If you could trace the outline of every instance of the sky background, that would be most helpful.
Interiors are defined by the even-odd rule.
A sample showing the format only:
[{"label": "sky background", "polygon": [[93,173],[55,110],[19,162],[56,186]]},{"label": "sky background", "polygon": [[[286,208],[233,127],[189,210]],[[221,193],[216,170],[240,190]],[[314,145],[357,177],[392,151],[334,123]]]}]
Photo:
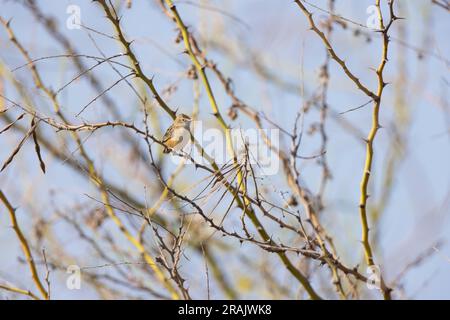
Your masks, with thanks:
[{"label": "sky background", "polygon": [[[379,226],[380,241],[375,250],[376,260],[381,260],[387,281],[392,281],[408,264],[438,241],[442,243],[433,255],[406,273],[403,284],[408,297],[418,299],[450,299],[450,223],[450,110],[448,105],[450,44],[447,39],[450,28],[449,13],[425,0],[400,0],[398,15],[406,19],[395,22],[385,79],[392,84],[386,88],[379,120],[385,128],[380,131],[375,143],[375,160],[372,177],[371,198],[379,197],[389,140],[397,125],[392,122],[394,111],[393,106],[399,93],[405,96],[411,117],[404,160],[399,167],[394,182],[394,191]],[[223,12],[197,7],[198,1],[175,1],[182,16],[208,54],[233,81],[237,96],[260,111],[287,130],[292,130],[296,111],[303,102],[299,91],[286,92],[250,71],[245,65],[255,54],[284,82],[297,86],[303,85],[307,94],[318,87],[318,69],[325,59],[325,50],[315,34],[309,31],[304,15],[291,0],[226,0],[222,1],[208,1],[207,6],[220,8]],[[328,123],[329,142],[326,154],[334,176],[326,192],[327,207],[323,217],[324,224],[330,228],[346,260],[351,265],[361,262],[360,227],[358,210],[359,186],[365,154],[362,137],[352,136],[335,121],[331,119]],[[95,191],[84,179],[70,171],[63,162],[46,157],[50,168],[45,176],[35,168],[32,147],[28,146],[29,151],[20,153],[13,164],[4,172],[0,173],[0,188],[9,194],[12,202],[19,207],[18,218],[26,229],[35,211],[50,216],[53,207],[67,207]],[[163,88],[180,78],[189,65],[188,57],[182,54],[182,47],[174,42],[176,35],[174,24],[168,20],[154,1],[135,0],[131,9],[123,11],[122,25],[136,52],[145,73],[154,76],[156,88]],[[82,25],[112,35],[112,28],[98,6],[89,1],[41,0],[40,7],[57,19],[58,27],[83,54],[100,55],[88,35],[95,38],[97,45],[108,55],[118,54],[122,48],[113,40],[85,30],[69,30],[66,26],[67,6],[74,4],[80,6]],[[336,50],[366,85],[376,88],[376,76],[368,67],[377,67],[380,55],[380,39],[374,36],[370,43],[351,31],[336,27],[331,40]],[[62,48],[54,42],[24,7],[14,1],[0,0],[0,16],[12,20],[11,26],[34,58],[62,54]],[[331,62],[329,103],[332,110],[342,112],[365,103],[366,99],[342,73],[337,64]],[[14,272],[18,265],[19,247],[2,207],[0,213],[0,277],[14,274],[22,284],[30,281]],[[63,109],[74,123],[81,120],[75,116],[97,94],[85,81],[79,81],[60,94]],[[53,88],[58,88],[71,79],[77,72],[63,59],[52,59],[36,65]],[[138,122],[142,119],[136,99],[124,83],[107,93],[121,105],[121,120],[128,122]],[[369,16],[366,10],[374,1],[337,0],[335,12],[364,25]],[[114,168],[110,163],[126,163],[128,155],[112,145],[95,159],[102,171],[114,176]],[[170,99],[170,104],[189,114],[192,108],[192,84],[185,79],[178,82],[178,90]],[[12,69],[25,63],[22,57],[8,42],[3,28],[0,32],[0,59]],[[366,135],[371,123],[371,106],[338,116],[348,121]],[[96,298],[90,290],[68,291],[64,286],[64,274],[54,274],[54,295],[60,298]],[[317,190],[319,169],[311,162],[302,163],[305,180],[310,188]],[[94,102],[80,118],[91,121],[106,118],[101,102]],[[200,117],[206,125],[214,126],[214,120],[204,92],[200,100]],[[216,80],[211,80],[219,106],[224,114],[231,103]],[[317,154],[318,137],[304,135],[301,155]],[[18,141],[0,135],[0,160],[7,157]],[[106,65],[95,70],[107,87],[117,80],[117,76]],[[400,58],[404,59],[407,77],[405,86],[401,88],[395,85]],[[86,143],[88,147],[96,146],[109,131],[95,133]],[[15,73],[34,94],[36,89],[26,76],[24,68]],[[233,61],[212,43],[217,42],[233,50],[236,59]],[[282,177],[270,176],[263,183],[282,189]],[[129,190],[142,195],[142,183],[138,180],[126,185]],[[67,233],[68,250],[82,252],[82,246],[70,242],[71,237]],[[42,96],[42,112],[52,115],[51,108]],[[166,128],[170,124],[168,116],[161,114],[161,127]],[[232,126],[252,125],[242,116]],[[398,24],[404,24],[406,38],[399,38]],[[327,15],[314,8],[310,8],[318,20]],[[306,115],[305,127],[316,120],[315,115]],[[223,261],[230,260],[230,270],[234,270],[233,257],[224,256]],[[311,1],[319,7],[326,8],[326,1]],[[338,243],[355,243],[351,248],[340,247]],[[15,98],[12,90],[6,87],[6,96]],[[194,172],[188,169],[184,176],[188,179]],[[244,250],[253,251],[255,247],[247,246]],[[50,197],[51,191],[57,191],[57,196]],[[35,201],[28,200],[30,191]],[[118,183],[125,183],[117,176]],[[250,292],[248,298],[256,297]]]}]

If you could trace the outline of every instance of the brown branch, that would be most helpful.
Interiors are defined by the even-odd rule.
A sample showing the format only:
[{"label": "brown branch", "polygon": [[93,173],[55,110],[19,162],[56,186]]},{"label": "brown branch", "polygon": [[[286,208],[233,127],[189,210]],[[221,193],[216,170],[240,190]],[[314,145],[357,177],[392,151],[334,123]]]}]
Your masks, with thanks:
[{"label": "brown branch", "polygon": [[448,11],[449,13],[450,11],[450,2],[449,2],[445,0],[432,0],[432,3]]},{"label": "brown branch", "polygon": [[[195,41],[188,30],[175,6],[171,0],[164,0],[169,8],[172,18],[180,30],[186,51],[193,63],[201,79],[204,86],[214,115],[225,133],[227,149],[236,166],[237,162],[232,143],[231,134],[229,128],[221,114],[215,98],[208,78],[205,72],[205,66],[200,63],[194,50],[198,48]],[[267,242],[272,242],[271,238],[267,232],[254,211],[251,207],[250,202],[247,196],[246,188],[244,187],[242,174],[238,171],[238,190],[242,193],[243,197],[242,201],[238,201],[237,197],[235,198],[238,202],[239,207],[243,210],[256,228],[262,239]],[[308,293],[311,299],[321,299],[312,287],[309,280],[294,266],[284,252],[276,252],[287,269],[302,285]]]},{"label": "brown branch", "polygon": [[147,77],[144,73],[140,66],[140,64],[133,51],[131,47],[132,42],[128,41],[125,37],[120,26],[120,18],[116,16],[115,11],[109,7],[105,0],[93,0],[99,3],[102,7],[107,17],[113,25],[118,38],[121,44],[124,46],[126,54],[130,59],[132,63],[136,76],[142,80],[149,88],[160,106],[174,119],[177,113],[171,109],[164,101],[159,94],[155,87],[153,83],[153,79]]},{"label": "brown branch", "polygon": [[17,146],[13,151],[10,156],[6,159],[0,171],[1,172],[12,162],[14,158],[18,153],[21,149],[23,145],[30,135],[32,135],[36,128],[38,123],[32,123],[32,126],[21,140]]},{"label": "brown branch", "polygon": [[300,8],[307,18],[309,22],[310,27],[320,38],[324,44],[333,60],[335,60],[340,66],[349,79],[353,81],[359,89],[375,101],[377,99],[377,95],[373,92],[366,86],[362,84],[358,77],[353,74],[348,68],[345,61],[338,56],[325,34],[317,27],[310,11],[308,11],[304,5],[301,0],[295,0],[295,2]]},{"label": "brown branch", "polygon": [[[46,169],[45,164],[42,158],[41,151],[36,131],[37,131],[37,127],[36,126],[32,133],[33,143],[34,141],[35,147],[35,151],[39,161],[41,170],[42,170],[45,175]],[[35,117],[33,117],[31,122],[31,126],[34,127],[35,121]]]},{"label": "brown branch", "polygon": [[0,284],[0,289],[1,289],[15,293],[17,293],[28,296],[35,300],[40,300],[40,298],[33,293],[31,291],[18,288],[11,286]]}]

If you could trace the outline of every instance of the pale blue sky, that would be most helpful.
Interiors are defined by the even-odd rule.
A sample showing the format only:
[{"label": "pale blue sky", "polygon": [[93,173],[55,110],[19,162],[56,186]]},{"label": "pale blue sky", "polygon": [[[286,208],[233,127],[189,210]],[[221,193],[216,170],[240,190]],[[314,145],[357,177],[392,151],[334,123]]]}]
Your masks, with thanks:
[{"label": "pale blue sky", "polygon": [[[398,38],[397,24],[405,24],[407,34],[406,47],[397,41],[391,42],[386,77],[388,82],[396,81],[399,49],[404,51],[408,77],[405,95],[412,115],[405,160],[398,169],[392,198],[381,222],[381,244],[376,250],[376,257],[383,257],[387,280],[391,282],[400,271],[438,239],[444,242],[436,254],[406,274],[404,285],[409,297],[426,299],[433,298],[450,299],[450,225],[448,219],[450,211],[450,146],[449,129],[450,117],[448,104],[450,45],[447,39],[450,26],[449,14],[423,0],[400,0],[402,7],[399,15],[407,19],[396,21],[391,36]],[[226,1],[210,1],[211,6],[219,7],[241,20],[209,10],[200,10],[189,2],[179,1],[178,8],[195,35],[206,34],[219,42],[224,38],[213,27],[212,19],[220,19],[224,26],[222,32],[232,39],[240,40],[265,59],[266,65],[285,81],[298,85],[303,82],[309,92],[317,87],[317,70],[324,60],[324,46],[312,32],[308,32],[305,17],[291,0],[230,0]],[[337,240],[346,239],[345,243],[355,243],[351,248],[339,248],[350,265],[358,264],[362,254],[358,208],[359,185],[365,153],[361,140],[350,136],[335,121],[330,120],[328,130],[330,139],[327,154],[334,177],[327,190],[326,198],[328,207],[323,218]],[[177,79],[189,64],[187,57],[181,53],[182,49],[174,43],[175,27],[160,10],[154,1],[135,0],[130,11],[124,11],[123,24],[128,37],[135,40],[133,46],[147,75],[154,75],[156,87],[162,88]],[[49,189],[63,191],[56,200],[64,204],[77,198],[86,200],[82,193],[94,192],[87,182],[67,169],[63,163],[53,160],[45,177],[27,162],[27,156],[34,156],[32,152],[23,152],[19,161],[0,175],[0,187],[11,194],[12,202],[22,207],[20,193],[37,184],[40,202],[36,210],[52,211],[49,206]],[[257,77],[244,68],[236,66],[217,50],[208,47],[207,53],[233,80],[237,95],[244,101],[269,115],[271,119],[290,131],[293,127],[295,112],[302,102],[299,93],[287,93]],[[66,7],[70,4],[80,5],[82,24],[111,35],[112,28],[97,6],[90,1],[61,1],[43,0],[41,7],[58,19],[58,29],[70,38],[81,53],[99,55],[85,30],[70,30],[65,27]],[[369,67],[377,67],[380,55],[380,41],[375,36],[370,44],[336,26],[332,41],[337,51],[368,87],[375,88],[377,79]],[[12,27],[34,58],[59,54],[63,51],[54,43],[23,7],[11,1],[0,0],[0,15],[7,19],[12,18]],[[379,192],[390,133],[396,124],[391,123],[396,86],[386,87],[381,110],[381,123],[386,126],[377,137],[372,189],[373,198]],[[366,97],[356,90],[353,83],[345,79],[336,64],[332,62],[329,101],[331,109],[341,112],[366,102]],[[14,273],[18,246],[5,215],[0,214],[0,272]],[[76,83],[61,95],[65,111],[75,123],[75,114],[95,96],[95,92],[84,83]],[[122,120],[132,122],[142,119],[135,98],[126,85],[119,85],[109,94],[122,105]],[[46,80],[56,89],[73,76],[63,59],[37,64]],[[367,18],[366,9],[374,1],[338,0],[336,10],[347,18],[364,24]],[[188,114],[192,107],[192,84],[184,79],[169,103]],[[8,42],[4,30],[0,30],[0,59],[12,68],[23,64],[23,59]],[[371,106],[341,116],[365,133],[370,129]],[[55,296],[67,298],[94,297],[91,292],[67,292],[60,280],[55,280]],[[92,34],[106,55],[117,54],[122,49],[110,39]],[[231,103],[217,82],[212,80],[219,106],[224,114]],[[305,179],[310,187],[317,187],[317,169],[307,162],[304,166]],[[94,103],[82,116],[88,121],[104,116],[101,103]],[[317,153],[317,138],[304,137],[302,155]],[[95,71],[104,79],[105,86],[114,82],[118,77],[106,66]],[[5,159],[16,142],[0,137],[0,159]],[[200,117],[205,121],[213,121],[208,103],[203,94],[200,106]],[[245,61],[249,59],[248,48],[235,47],[236,53]],[[424,42],[427,49],[420,61],[414,47],[422,47]],[[105,133],[98,132],[87,145],[92,147]],[[127,161],[121,154],[111,154],[115,161]],[[327,1],[310,1],[325,9]],[[162,128],[168,125],[168,116],[163,116]],[[316,19],[325,14],[314,9]],[[137,181],[134,191],[141,192]],[[306,116],[306,124],[315,120]],[[96,159],[107,171],[102,159]],[[271,177],[272,181],[279,183],[278,177]],[[23,71],[16,74],[20,77],[27,73]],[[442,100],[448,105],[444,111]],[[73,245],[73,250],[84,250]],[[248,251],[257,249],[247,246]]]}]

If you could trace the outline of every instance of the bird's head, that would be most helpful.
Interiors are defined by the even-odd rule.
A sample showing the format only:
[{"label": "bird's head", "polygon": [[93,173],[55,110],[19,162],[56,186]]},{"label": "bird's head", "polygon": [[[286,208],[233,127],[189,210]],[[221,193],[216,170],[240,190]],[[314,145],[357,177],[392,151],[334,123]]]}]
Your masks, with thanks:
[{"label": "bird's head", "polygon": [[192,120],[188,115],[184,114],[180,114],[176,117],[175,121],[176,123],[181,124],[189,124]]}]

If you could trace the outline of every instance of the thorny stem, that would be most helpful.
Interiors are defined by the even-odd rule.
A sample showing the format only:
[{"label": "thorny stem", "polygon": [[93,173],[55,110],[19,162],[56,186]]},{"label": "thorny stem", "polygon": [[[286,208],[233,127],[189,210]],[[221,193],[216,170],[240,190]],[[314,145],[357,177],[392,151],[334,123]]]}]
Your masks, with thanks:
[{"label": "thorny stem", "polygon": [[[365,253],[366,262],[368,266],[374,266],[375,264],[369,238],[369,229],[366,208],[367,210],[368,188],[372,167],[374,152],[373,146],[378,130],[381,126],[379,122],[379,117],[381,98],[384,89],[387,84],[384,80],[383,72],[388,60],[388,47],[389,39],[388,32],[392,24],[396,19],[393,9],[394,0],[388,0],[390,12],[390,22],[385,27],[381,9],[380,0],[375,0],[379,18],[379,29],[382,34],[382,41],[383,39],[381,61],[376,71],[378,81],[377,98],[375,101],[372,116],[372,126],[366,141],[366,157],[363,174],[360,186],[361,192],[359,208],[362,227],[362,241]],[[384,299],[391,299],[391,289],[386,287],[382,278],[380,278]]]},{"label": "thorny stem", "polygon": [[[375,264],[369,238],[369,229],[366,209],[368,196],[368,186],[370,178],[373,160],[374,151],[373,146],[378,130],[381,126],[379,122],[379,114],[382,94],[387,83],[384,82],[383,72],[388,60],[388,49],[389,37],[388,32],[394,21],[399,18],[395,16],[393,6],[395,0],[387,0],[389,6],[390,18],[389,23],[385,26],[382,14],[380,0],[376,0],[375,5],[377,8],[379,19],[379,32],[381,32],[383,41],[381,61],[376,71],[378,82],[378,86],[376,94],[362,84],[358,78],[347,68],[345,63],[342,59],[338,57],[324,33],[317,28],[311,14],[300,0],[295,0],[296,3],[307,17],[311,28],[321,39],[327,48],[331,56],[341,67],[345,73],[357,86],[362,91],[374,101],[374,105],[372,113],[372,126],[370,131],[366,140],[366,157],[364,167],[364,171],[360,185],[360,202],[359,207],[362,230],[362,242],[364,250],[366,264],[373,267]],[[391,299],[391,289],[387,287],[381,276],[381,290],[385,299]]]},{"label": "thorny stem", "polygon": [[311,28],[321,39],[328,51],[333,60],[335,60],[341,67],[346,75],[350,79],[355,83],[359,90],[365,93],[366,95],[375,100],[377,99],[377,95],[365,86],[356,75],[349,70],[347,66],[345,61],[338,56],[324,33],[320,30],[318,28],[315,23],[311,12],[309,12],[301,1],[302,0],[295,0],[295,2],[300,8],[307,18]]},{"label": "thorny stem", "polygon": [[144,81],[151,91],[157,101],[162,108],[174,119],[177,113],[171,109],[164,101],[159,94],[155,87],[153,83],[153,79],[146,76],[143,71],[131,47],[132,42],[126,40],[124,35],[120,26],[120,18],[116,16],[114,12],[110,9],[105,0],[94,0],[100,3],[104,10],[108,19],[112,22],[117,35],[119,40],[123,45],[125,49],[127,55],[130,59],[132,61],[134,70],[137,77]]},{"label": "thorny stem", "polygon": [[[27,262],[29,266],[34,283],[45,300],[49,299],[49,296],[40,279],[37,270],[29,245],[18,224],[16,217],[15,210],[10,203],[7,198],[5,194],[0,190],[0,199],[6,207],[9,214],[12,226],[19,240]],[[14,288],[10,288],[10,291],[12,291],[28,295],[36,300],[38,298],[30,292]],[[2,287],[4,289],[8,289],[3,286]]]},{"label": "thorny stem", "polygon": [[[95,169],[94,163],[89,157],[76,131],[71,131],[73,139],[74,139],[82,156],[85,160],[87,165],[89,175],[92,182],[99,188],[103,202],[104,202],[106,211],[110,217],[124,235],[136,248],[143,256],[145,260],[153,271],[154,271],[157,278],[166,288],[170,293],[173,299],[179,299],[179,295],[168,279],[165,276],[154,260],[146,251],[145,247],[133,236],[129,232],[115,213],[110,203],[108,192],[102,179]],[[66,125],[71,125],[60,110],[60,105],[54,92],[44,85],[38,72],[33,62],[28,53],[15,36],[8,22],[1,18],[0,21],[3,24],[7,31],[11,41],[13,42],[27,61],[27,65],[32,73],[34,81],[37,87],[44,91],[52,102],[55,111],[58,116]]]},{"label": "thorny stem", "polygon": [[[366,277],[359,273],[356,268],[349,268],[342,264],[337,258],[332,256],[327,252],[320,254],[309,252],[302,250],[297,251],[295,249],[294,252],[300,253],[307,257],[326,263],[329,261],[334,264],[337,268],[345,274],[354,276],[357,280],[365,283],[368,281]],[[39,143],[46,148],[46,150],[59,159],[63,160],[68,159],[68,164],[73,168],[81,166],[71,158],[67,158],[67,156],[60,153],[59,149],[55,149],[52,144],[41,136],[39,136]],[[144,205],[140,203],[135,199],[126,194],[121,192],[116,186],[107,184],[104,186],[114,194],[118,194],[137,207],[144,207]],[[267,245],[264,243],[258,241],[257,245],[268,248],[274,252],[289,250],[287,247]],[[50,122],[48,123],[59,130],[74,130],[83,129],[83,127],[75,126],[72,127]],[[223,179],[221,181],[231,193],[235,194],[237,191]],[[198,165],[198,166],[216,176],[217,172],[205,166]],[[133,126],[121,124],[136,131],[137,133],[145,135],[145,133]],[[105,123],[95,125],[85,124],[93,130],[99,127],[103,127]],[[17,125],[17,128],[20,132],[25,133],[27,129]],[[249,198],[254,205],[259,205],[257,201],[251,198]],[[293,230],[297,230],[283,223],[282,226]],[[87,168],[81,167],[82,172],[88,172]],[[13,120],[4,115],[8,123]],[[111,123],[111,126],[120,125],[120,123]],[[158,221],[163,225],[165,225],[165,221]],[[268,216],[268,212],[264,211],[264,215]],[[239,240],[246,240],[248,239],[239,238]],[[236,199],[240,202],[240,197]],[[280,220],[275,220],[280,224]],[[42,117],[41,120],[45,121]],[[236,236],[234,233],[232,236]]]},{"label": "thorny stem", "polygon": [[[336,268],[341,268],[329,258],[332,257],[320,235],[323,234],[324,238],[328,241],[331,247],[334,257],[337,257],[333,242],[331,238],[325,231],[316,217],[316,213],[310,204],[311,200],[303,190],[303,187],[300,187],[297,182],[299,177],[295,178],[293,173],[289,166],[289,160],[286,154],[272,145],[270,141],[264,133],[262,133],[263,140],[269,148],[279,156],[283,164],[290,185],[296,192],[299,196],[306,210],[307,216],[316,231],[316,239],[323,252],[324,261],[329,265],[334,279],[333,281],[341,297],[345,297],[338,272]],[[206,60],[205,63],[216,75],[223,85],[226,92],[233,101],[233,106],[230,108],[237,108],[241,110],[255,122],[259,129],[262,129],[260,115],[254,109],[243,102],[235,95],[230,85],[230,83],[219,69],[216,64]],[[260,206],[259,207],[267,217],[272,216]],[[283,227],[289,227],[275,218],[273,220],[278,222]],[[191,38],[194,44],[195,46],[195,40]],[[201,51],[197,48],[196,48],[199,52]]]},{"label": "thorny stem", "polygon": [[[322,168],[322,175],[318,195],[318,202],[321,208],[323,208],[323,200],[322,198],[325,193],[325,190],[327,182],[331,177],[330,170],[328,166],[326,153],[328,140],[326,128],[326,122],[328,114],[328,91],[330,79],[329,69],[330,61],[331,60],[327,50],[325,61],[321,67],[321,74],[320,74],[322,86],[320,94],[320,118],[319,129],[321,137],[321,144],[320,153],[322,154],[319,161]],[[333,283],[341,299],[346,299],[346,295],[337,269],[335,265],[331,263],[329,264],[333,279]],[[334,16],[331,14],[326,22],[326,29],[325,34],[327,38],[330,38],[333,28]],[[328,3],[329,11],[334,12],[334,0],[329,0]],[[325,245],[321,243],[322,250],[325,251]]]},{"label": "thorny stem", "polygon": [[[165,0],[166,3],[173,15],[173,19],[174,19],[181,32],[186,50],[202,80],[205,88],[215,117],[225,132],[228,151],[236,166],[237,161],[232,143],[231,133],[228,126],[222,116],[220,112],[208,79],[206,75],[204,66],[202,66],[192,49],[190,35],[186,26],[182,20],[175,6],[171,0]],[[245,212],[256,228],[260,236],[266,241],[271,241],[271,238],[259,220],[251,206],[246,194],[245,185],[243,182],[242,172],[238,171],[238,182],[239,188],[243,195],[244,203],[239,205]],[[303,286],[308,293],[311,299],[321,299],[312,287],[308,280],[291,262],[284,252],[277,252],[278,255],[288,270]]]},{"label": "thorny stem", "polygon": [[[205,72],[205,68],[210,67],[209,62],[206,58],[198,48],[196,44],[195,39],[185,26],[185,30],[187,37],[183,33],[183,39],[186,45],[186,38],[188,43],[192,46],[191,50],[186,50],[186,53],[192,58],[198,62],[198,66],[194,60],[194,65],[198,73],[201,77],[201,79],[206,88],[210,102],[212,97],[214,103],[211,103],[213,109],[216,108],[218,114],[214,113],[214,116],[222,118],[223,123],[222,127],[228,132],[228,128],[225,122],[221,116],[220,116],[219,109],[212,93],[212,89],[209,85],[208,77],[207,79]],[[242,177],[241,175],[239,185],[236,189],[231,184],[227,185],[228,181],[224,182],[222,181],[227,187],[228,191],[232,190],[234,195],[237,201],[239,206],[243,209],[244,213],[251,218],[251,214],[255,214],[253,210],[250,205],[257,207],[262,204],[259,202],[258,195],[256,200],[252,199],[247,193],[246,186],[246,176]],[[89,170],[89,175],[94,182],[99,188],[102,192],[102,198],[104,194],[108,197],[104,200],[105,206],[110,206],[109,209],[114,210],[115,208],[109,205],[108,194],[111,192],[109,187],[105,184],[97,174],[93,165],[93,163],[81,149],[81,152],[86,161],[89,166],[85,166],[79,167],[86,172]],[[386,63],[387,62],[383,60],[377,70],[378,81],[381,77],[382,86],[377,87],[382,90],[377,90],[377,97],[373,98],[373,100],[371,96],[371,101],[374,101],[374,108],[377,109],[377,118],[378,115],[383,88],[386,84],[384,82],[382,78],[382,72]],[[126,53],[131,59],[133,65],[139,65],[134,55],[130,56],[130,51],[132,55],[132,52],[130,46],[131,42],[127,42],[123,34],[121,39],[119,39],[126,48],[128,48]],[[318,256],[313,258],[323,262],[329,258],[332,264],[336,263],[336,266],[346,274],[348,273],[340,266],[338,266],[338,261],[333,261],[335,257],[326,255],[326,248],[323,248],[324,253],[323,256]],[[64,121],[64,127],[60,130],[73,130],[75,135],[75,131],[82,130],[83,128],[75,126],[70,126],[58,112],[59,110],[59,104],[54,102],[55,109],[57,109],[57,113]],[[367,232],[367,244],[369,248],[370,252],[371,261],[374,265],[373,259],[373,255],[371,251],[368,234],[369,230],[367,220],[367,215],[365,215],[365,228],[363,222],[363,233],[365,229]],[[86,130],[94,130],[98,127],[114,126],[116,124],[107,122],[109,123],[96,124],[87,126],[83,124]],[[119,26],[120,18],[118,18],[116,13],[112,5],[110,0],[109,3],[111,7],[111,18],[116,20],[117,26]],[[364,180],[366,176],[366,172],[368,172],[367,178],[367,182],[365,185],[366,196],[364,200],[365,202],[367,199],[367,191],[368,183],[370,176],[370,170],[364,172],[363,178]],[[175,112],[171,113],[172,110],[169,107],[168,110],[164,108],[164,105],[168,106],[160,98],[162,102],[161,106],[173,118]],[[43,86],[39,89],[41,89],[48,94],[56,96],[56,94],[52,90],[46,89],[48,88]],[[373,157],[373,147],[372,145],[376,135],[377,126],[373,135],[372,140],[370,147],[371,148],[371,153],[370,157]],[[380,1],[377,1],[377,6],[379,11],[380,19],[380,24],[383,25],[383,20],[381,16]],[[384,36],[383,38],[387,36],[387,29],[389,29],[391,23],[390,22],[387,28],[383,27],[383,32],[379,32]],[[218,168],[214,167],[214,163],[211,164],[214,168],[214,172],[211,170],[210,172],[215,174],[219,176],[221,174]],[[122,123],[118,124],[125,127],[131,129],[135,129],[134,125],[130,125]],[[269,243],[274,243],[273,248],[276,249],[277,244],[276,246],[275,242],[271,242],[270,238],[266,241]],[[28,293],[24,291],[20,289],[15,292],[26,294]],[[233,146],[230,143],[233,156],[235,161]],[[173,9],[177,10],[172,5],[169,12],[173,12]],[[133,68],[134,72],[132,73],[135,75],[139,72]],[[308,195],[307,193],[305,198],[308,203],[309,193]],[[364,249],[365,255],[367,258],[367,251],[365,246]],[[328,34],[325,32],[325,39],[328,39]],[[327,47],[328,51],[332,50],[331,46]],[[172,1],[168,0],[159,0],[164,1],[172,3]],[[353,80],[347,73],[351,71],[349,71],[347,68],[346,74]],[[297,175],[297,180],[293,183],[299,184]],[[364,279],[356,277],[361,281],[365,281]],[[313,218],[315,218],[315,214],[316,213],[312,212]],[[180,17],[180,22],[184,27],[184,25]],[[387,43],[386,45],[386,59],[387,57]],[[345,61],[343,66],[342,66],[345,72]],[[150,86],[143,78],[143,82]],[[367,139],[366,143],[369,144],[370,139],[368,139]],[[356,269],[352,270],[359,275]],[[392,5],[393,1],[389,1],[389,4]],[[157,95],[156,89],[153,86],[153,88]],[[265,240],[259,229],[258,231]],[[304,188],[300,185],[298,185],[299,188]],[[33,71],[33,78],[35,78],[35,75]],[[147,138],[149,133],[146,134],[144,133]],[[370,156],[366,156],[366,161],[369,157]],[[280,248],[284,247],[281,243]],[[152,82],[152,79],[146,78]],[[371,163],[368,168],[371,169]],[[371,129],[369,136],[369,138],[372,131]],[[242,175],[241,171],[237,172]],[[174,20],[179,24],[175,18]],[[317,32],[320,30],[313,30]],[[335,59],[338,63],[340,61]],[[141,78],[140,75],[136,77]],[[241,200],[239,197],[242,197],[242,202]],[[382,290],[386,289],[385,286]],[[332,56],[331,52],[329,56]],[[142,74],[144,78],[146,76]],[[363,91],[362,89],[358,87],[359,89]],[[227,146],[228,144],[228,138],[227,140]],[[321,230],[318,227],[317,230]],[[384,286],[383,282],[381,286]],[[371,93],[370,89],[368,92]],[[152,92],[154,91],[150,88]],[[169,15],[172,17],[172,14]],[[389,41],[389,38],[386,39]],[[244,183],[241,181],[244,180]],[[258,194],[258,191],[255,192]],[[392,21],[396,19],[392,19]],[[339,59],[339,57],[335,56]],[[367,149],[369,146],[367,145]],[[311,209],[315,210],[314,208]],[[204,77],[201,76],[204,75]]]}]

